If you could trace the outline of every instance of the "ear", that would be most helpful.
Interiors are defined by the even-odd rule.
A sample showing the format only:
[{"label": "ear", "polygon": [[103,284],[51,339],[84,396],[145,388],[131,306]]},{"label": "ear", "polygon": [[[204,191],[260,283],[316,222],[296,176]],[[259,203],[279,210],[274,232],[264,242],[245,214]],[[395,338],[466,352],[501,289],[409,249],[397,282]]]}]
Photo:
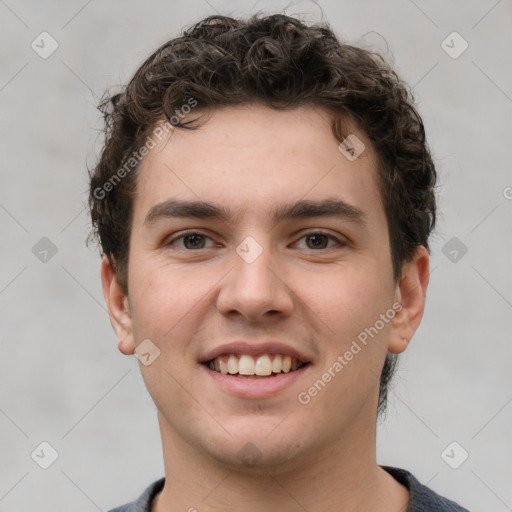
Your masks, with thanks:
[{"label": "ear", "polygon": [[388,351],[392,353],[400,353],[404,351],[418,327],[421,321],[423,315],[427,288],[429,280],[429,251],[423,246],[418,246],[411,261],[404,262],[402,268],[402,273],[400,281],[396,286],[395,301],[401,304],[401,308],[393,318],[391,334],[388,346]]},{"label": "ear", "polygon": [[132,328],[132,321],[129,307],[128,298],[124,293],[116,278],[115,273],[106,255],[103,255],[101,266],[101,275],[103,292],[108,309],[111,323],[116,333],[118,341],[118,348],[123,354],[130,355],[134,353],[135,347]]}]

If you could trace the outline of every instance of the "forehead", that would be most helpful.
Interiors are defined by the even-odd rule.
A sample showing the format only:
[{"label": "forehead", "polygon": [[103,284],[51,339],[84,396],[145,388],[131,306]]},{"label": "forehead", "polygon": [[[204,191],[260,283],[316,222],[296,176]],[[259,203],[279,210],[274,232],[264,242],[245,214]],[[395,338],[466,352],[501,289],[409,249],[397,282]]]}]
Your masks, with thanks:
[{"label": "forehead", "polygon": [[349,159],[339,148],[339,144],[331,130],[331,118],[325,110],[309,107],[288,110],[276,110],[261,106],[245,106],[216,109],[201,127],[195,130],[171,129],[170,138],[160,141],[139,165],[135,211],[140,214],[147,213],[156,203],[167,201],[170,197],[228,205],[230,211],[237,212],[237,219],[246,212],[251,215],[264,215],[263,210],[274,212],[284,203],[300,199],[318,200],[340,196],[348,203],[362,209],[381,203],[377,186],[375,160],[372,147],[365,135],[349,122],[344,123],[345,135],[355,135],[366,147],[357,159]]}]

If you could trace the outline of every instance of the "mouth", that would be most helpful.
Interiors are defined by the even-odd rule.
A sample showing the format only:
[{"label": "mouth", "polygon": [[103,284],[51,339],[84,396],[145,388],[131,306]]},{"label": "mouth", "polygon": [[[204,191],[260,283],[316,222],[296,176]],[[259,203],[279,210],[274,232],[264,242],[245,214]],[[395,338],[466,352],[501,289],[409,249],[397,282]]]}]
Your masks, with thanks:
[{"label": "mouth", "polygon": [[293,346],[274,340],[261,341],[257,344],[239,340],[215,347],[202,356],[198,361],[204,370],[209,380],[205,381],[205,385],[228,395],[250,400],[275,399],[279,397],[289,397],[289,393],[283,394],[287,389],[292,389],[301,378],[309,371],[309,367],[313,365],[314,359]]},{"label": "mouth", "polygon": [[263,379],[274,378],[281,375],[295,372],[311,364],[306,361],[302,361],[295,357],[283,354],[263,354],[256,357],[248,354],[236,354],[223,354],[203,363],[208,368],[214,372],[242,379]]}]

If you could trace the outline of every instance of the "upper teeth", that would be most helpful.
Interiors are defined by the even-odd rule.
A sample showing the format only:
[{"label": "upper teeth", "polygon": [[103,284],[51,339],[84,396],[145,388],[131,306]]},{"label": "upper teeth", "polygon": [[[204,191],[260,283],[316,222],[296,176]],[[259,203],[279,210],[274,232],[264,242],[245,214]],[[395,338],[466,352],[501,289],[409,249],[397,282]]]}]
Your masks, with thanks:
[{"label": "upper teeth", "polygon": [[240,355],[232,354],[218,357],[208,363],[210,369],[226,374],[256,375],[265,376],[282,372],[287,373],[291,370],[296,370],[301,363],[294,357],[277,354],[265,354],[255,358],[250,355]]}]

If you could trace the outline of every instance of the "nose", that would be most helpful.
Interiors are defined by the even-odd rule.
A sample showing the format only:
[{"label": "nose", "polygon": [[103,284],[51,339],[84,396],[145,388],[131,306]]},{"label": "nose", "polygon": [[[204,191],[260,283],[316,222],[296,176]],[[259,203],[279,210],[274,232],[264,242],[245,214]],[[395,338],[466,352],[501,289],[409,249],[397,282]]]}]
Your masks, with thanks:
[{"label": "nose", "polygon": [[232,259],[232,269],[225,278],[217,299],[217,308],[222,314],[233,317],[243,317],[251,322],[267,321],[272,317],[285,317],[292,314],[294,305],[292,286],[288,281],[289,273],[284,266],[280,265],[268,244],[262,242],[263,234],[256,243],[256,238],[250,237],[246,243],[242,242],[233,252]]}]

